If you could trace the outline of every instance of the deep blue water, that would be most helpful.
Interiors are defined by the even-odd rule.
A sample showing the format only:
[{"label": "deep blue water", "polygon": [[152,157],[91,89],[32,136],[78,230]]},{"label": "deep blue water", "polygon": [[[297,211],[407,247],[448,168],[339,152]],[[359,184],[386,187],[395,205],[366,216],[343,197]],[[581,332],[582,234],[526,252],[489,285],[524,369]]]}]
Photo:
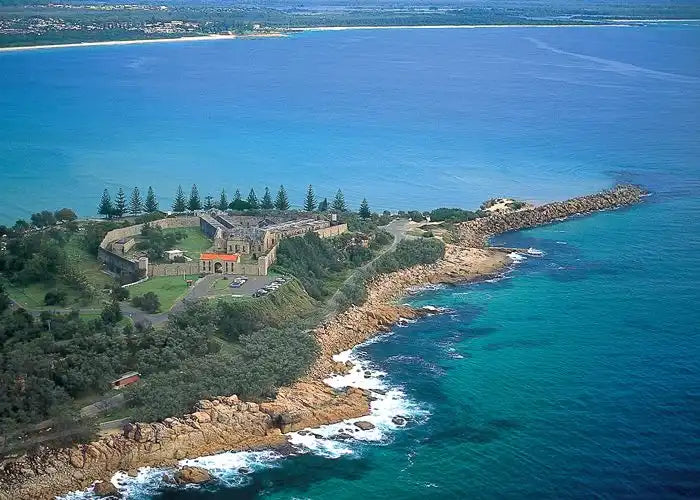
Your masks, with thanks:
[{"label": "deep blue water", "polygon": [[[450,312],[416,322],[355,351],[353,356],[386,376],[359,380],[391,389],[371,417],[380,429],[351,441],[294,438],[308,453],[283,460],[269,454],[227,454],[199,461],[213,470],[221,482],[204,490],[162,490],[159,471],[146,471],[128,486],[131,498],[191,499],[196,498],[665,498],[698,497],[700,490],[700,296],[697,258],[700,247],[700,26],[661,26],[640,28],[452,30],[322,33],[277,40],[151,45],[0,54],[0,158],[2,218],[12,219],[34,209],[69,204],[89,215],[104,185],[154,185],[164,195],[195,181],[203,192],[286,183],[298,200],[307,182],[328,195],[341,186],[354,203],[366,195],[375,208],[425,208],[437,205],[473,206],[488,197],[505,194],[541,201],[590,192],[622,179],[642,183],[654,193],[642,205],[498,237],[497,243],[543,250],[543,258],[529,257],[500,280],[421,293],[410,301],[450,308]],[[412,417],[407,428],[397,429],[387,420],[398,412]],[[255,469],[250,476],[235,472],[243,464]],[[344,425],[319,431],[327,438]]]},{"label": "deep blue water", "polygon": [[698,181],[698,110],[700,106],[699,28],[690,26],[661,27],[366,31],[304,34],[285,39],[175,43],[0,53],[0,173],[2,177],[0,222],[10,222],[35,210],[70,205],[83,215],[94,215],[102,189],[152,185],[167,208],[178,185],[198,184],[201,194],[272,187],[284,182],[298,205],[309,182],[320,195],[331,196],[340,186],[354,205],[366,196],[374,209],[430,208],[437,204],[472,206],[493,195],[508,194],[543,202],[607,187],[620,172]]}]

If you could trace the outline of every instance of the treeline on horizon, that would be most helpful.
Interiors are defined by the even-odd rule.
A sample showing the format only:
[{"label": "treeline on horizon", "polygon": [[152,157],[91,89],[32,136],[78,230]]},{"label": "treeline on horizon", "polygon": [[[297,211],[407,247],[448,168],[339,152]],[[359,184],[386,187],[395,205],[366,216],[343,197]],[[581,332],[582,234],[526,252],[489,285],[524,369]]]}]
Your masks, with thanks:
[{"label": "treeline on horizon", "polygon": [[[80,8],[74,6],[105,5],[101,2],[70,2],[73,8],[58,8],[44,4],[28,4],[22,1],[0,0],[0,21],[12,22],[14,28],[31,19],[59,19],[67,23],[97,26],[101,29],[54,29],[43,32],[17,32],[0,34],[0,46],[16,46],[156,38],[233,32],[240,33],[252,32],[254,23],[273,29],[283,29],[291,27],[403,25],[451,25],[608,23],[620,19],[700,19],[700,4],[693,2],[582,2],[567,1],[549,2],[543,1],[459,2],[440,4],[427,2],[398,7],[394,4],[381,5],[341,4],[332,9],[312,5],[296,6],[280,2],[272,6],[233,5],[223,2],[164,2],[168,9],[121,9],[107,10]],[[200,29],[192,32],[148,33],[145,24],[175,21],[198,22]],[[141,1],[136,4],[146,6],[154,3]]]},{"label": "treeline on horizon", "polygon": [[[171,208],[174,213],[192,212],[212,209],[241,211],[256,210],[267,210],[288,211],[292,208],[285,186],[281,184],[273,200],[270,189],[266,186],[263,197],[259,199],[253,187],[250,191],[245,199],[239,189],[235,190],[233,197],[230,202],[224,188],[216,199],[212,194],[201,198],[197,185],[193,184],[188,197],[181,186],[178,186]],[[113,202],[108,189],[104,189],[98,208],[98,213],[108,218],[121,217],[128,214],[134,216],[146,213],[155,213],[160,211],[158,202],[153,188],[149,186],[144,199],[138,187],[134,187],[128,199],[124,190],[120,187]],[[347,212],[348,208],[342,190],[338,189],[331,203],[326,197],[322,198],[317,197],[311,184],[309,185],[302,205],[303,212],[326,212],[330,210],[338,212]],[[370,218],[371,212],[367,201],[364,197],[358,210],[359,215],[364,218]]]}]

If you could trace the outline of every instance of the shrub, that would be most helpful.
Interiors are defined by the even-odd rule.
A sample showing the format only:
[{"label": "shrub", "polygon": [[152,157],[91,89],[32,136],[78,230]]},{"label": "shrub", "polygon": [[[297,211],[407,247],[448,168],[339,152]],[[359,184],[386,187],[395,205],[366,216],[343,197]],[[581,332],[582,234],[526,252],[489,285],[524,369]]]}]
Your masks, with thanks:
[{"label": "shrub", "polygon": [[46,293],[44,298],[44,302],[46,306],[59,305],[65,305],[66,301],[66,292],[61,290],[53,290]]},{"label": "shrub", "polygon": [[125,300],[129,298],[130,293],[128,289],[120,286],[115,286],[112,290],[112,296],[114,300],[121,301]]},{"label": "shrub", "polygon": [[122,314],[119,303],[115,300],[108,304],[104,307],[101,313],[101,318],[104,323],[109,324],[115,324],[119,322],[122,318]]},{"label": "shrub", "polygon": [[132,305],[148,313],[157,313],[160,309],[160,302],[158,296],[153,292],[148,292],[141,296],[134,296],[131,300]]},{"label": "shrub", "polygon": [[431,211],[430,214],[431,221],[443,221],[455,223],[458,222],[463,222],[475,219],[479,217],[479,213],[458,208],[439,208]]}]

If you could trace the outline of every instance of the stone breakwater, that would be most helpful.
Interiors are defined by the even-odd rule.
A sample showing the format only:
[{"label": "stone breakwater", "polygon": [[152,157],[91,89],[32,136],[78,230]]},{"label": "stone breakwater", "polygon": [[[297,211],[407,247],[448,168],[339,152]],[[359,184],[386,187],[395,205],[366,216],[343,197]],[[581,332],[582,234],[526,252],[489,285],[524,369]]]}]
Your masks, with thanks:
[{"label": "stone breakwater", "polygon": [[531,209],[507,213],[498,213],[458,225],[460,244],[470,247],[481,248],[486,247],[488,239],[494,235],[510,231],[534,227],[569,217],[623,206],[638,203],[647,192],[640,187],[633,185],[619,185],[614,188],[603,192],[539,206]]},{"label": "stone breakwater", "polygon": [[281,390],[273,401],[261,403],[245,402],[234,396],[199,402],[194,412],[181,418],[170,418],[158,423],[137,423],[126,427],[122,433],[105,437],[88,444],[60,450],[46,450],[34,456],[26,456],[0,464],[0,500],[29,500],[48,499],[65,492],[86,488],[96,480],[107,480],[116,472],[146,466],[172,466],[179,460],[229,451],[281,446],[287,442],[283,433],[364,416],[369,412],[368,395],[362,390],[351,388],[344,392],[336,392],[321,381],[330,375],[348,370],[347,365],[333,361],[333,355],[349,349],[390,328],[402,318],[414,319],[427,313],[396,303],[409,287],[441,283],[453,283],[478,279],[496,274],[511,262],[505,250],[484,247],[489,237],[502,232],[536,226],[574,215],[636,203],[646,193],[636,186],[619,186],[611,191],[507,214],[497,214],[459,225],[460,242],[456,245],[447,244],[444,258],[434,264],[422,265],[375,278],[368,286],[368,300],[361,306],[354,306],[313,330],[322,351],[309,376]]}]

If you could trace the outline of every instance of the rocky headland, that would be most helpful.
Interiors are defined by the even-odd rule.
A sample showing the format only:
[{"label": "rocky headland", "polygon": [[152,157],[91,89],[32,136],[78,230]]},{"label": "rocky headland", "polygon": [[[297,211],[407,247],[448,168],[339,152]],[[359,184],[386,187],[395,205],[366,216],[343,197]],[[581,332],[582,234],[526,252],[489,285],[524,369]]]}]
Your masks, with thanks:
[{"label": "rocky headland", "polygon": [[[179,460],[227,451],[283,446],[286,442],[285,433],[363,416],[369,414],[369,395],[363,390],[352,388],[342,391],[332,389],[322,382],[329,375],[346,371],[349,367],[332,359],[334,355],[358,345],[378,333],[387,331],[400,320],[418,318],[428,312],[396,303],[409,287],[440,283],[453,283],[478,279],[499,273],[511,262],[507,250],[487,247],[488,238],[498,233],[536,226],[575,215],[637,203],[645,193],[640,187],[626,185],[601,193],[510,213],[499,213],[458,225],[458,244],[447,244],[444,258],[433,264],[420,266],[377,277],[368,284],[368,300],[362,305],[353,307],[318,326],[314,332],[321,349],[320,357],[306,378],[280,390],[274,401],[260,403],[240,401],[235,395],[199,402],[194,412],[181,418],[169,418],[157,423],[138,423],[127,425],[121,433],[103,437],[95,442],[66,449],[44,450],[38,454],[5,461],[0,466],[0,500],[47,499],[69,491],[83,489],[100,480],[107,482],[118,470],[131,471],[142,466],[174,466]],[[206,480],[201,471],[180,468],[173,477],[175,483]],[[104,484],[99,487],[107,491],[109,486]]]}]

